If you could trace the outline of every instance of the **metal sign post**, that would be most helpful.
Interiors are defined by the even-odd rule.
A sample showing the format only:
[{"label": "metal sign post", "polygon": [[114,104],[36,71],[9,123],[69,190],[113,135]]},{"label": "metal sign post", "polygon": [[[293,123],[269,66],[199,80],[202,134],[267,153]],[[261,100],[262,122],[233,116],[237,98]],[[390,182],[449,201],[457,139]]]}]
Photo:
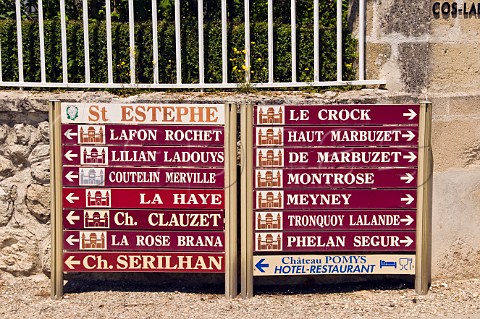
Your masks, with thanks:
[{"label": "metal sign post", "polygon": [[52,297],[59,298],[63,295],[63,272],[154,272],[225,273],[225,296],[234,297],[237,291],[236,228],[236,112],[234,104],[98,104],[53,102],[51,106],[52,194]]},{"label": "metal sign post", "polygon": [[253,276],[334,274],[393,274],[416,275],[416,288],[418,293],[426,293],[430,276],[431,219],[430,215],[431,185],[430,113],[427,104],[417,105],[279,105],[247,107],[242,109],[241,140],[244,149],[242,163],[242,250],[242,297],[253,296]]}]

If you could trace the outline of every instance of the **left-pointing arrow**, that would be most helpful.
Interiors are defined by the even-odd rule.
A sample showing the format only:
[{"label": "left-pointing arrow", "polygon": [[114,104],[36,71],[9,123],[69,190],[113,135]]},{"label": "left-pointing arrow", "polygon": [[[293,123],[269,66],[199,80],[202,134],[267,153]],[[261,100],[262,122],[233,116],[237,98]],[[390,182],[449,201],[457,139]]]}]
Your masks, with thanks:
[{"label": "left-pointing arrow", "polygon": [[269,265],[270,264],[264,263],[263,263],[265,260],[265,258],[263,258],[259,260],[255,265],[255,266],[259,271],[263,273],[264,272],[266,271],[262,268],[267,267],[268,269]]},{"label": "left-pointing arrow", "polygon": [[80,198],[76,196],[74,196],[74,193],[69,193],[66,197],[67,201],[70,203],[74,203],[75,200],[79,200]]},{"label": "left-pointing arrow", "polygon": [[75,260],[75,256],[70,256],[70,258],[69,256],[65,262],[65,265],[71,269],[75,269],[74,265],[80,265],[80,261],[79,260]]},{"label": "left-pointing arrow", "polygon": [[77,133],[73,133],[72,130],[73,129],[68,129],[64,134],[67,138],[67,139],[71,140],[73,139],[72,136],[77,136]]},{"label": "left-pointing arrow", "polygon": [[79,242],[79,239],[76,239],[74,235],[70,235],[66,240],[68,244],[73,245],[75,245],[73,244]]},{"label": "left-pointing arrow", "polygon": [[78,175],[75,175],[73,171],[69,171],[65,176],[70,182],[73,182],[74,179],[78,178]]},{"label": "left-pointing arrow", "polygon": [[78,157],[78,154],[72,152],[74,151],[70,150],[66,152],[65,155],[64,155],[67,160],[72,161],[73,159],[74,158]]},{"label": "left-pointing arrow", "polygon": [[68,222],[72,225],[74,225],[76,220],[80,220],[80,216],[75,216],[75,212],[74,211],[70,211],[66,218]]}]

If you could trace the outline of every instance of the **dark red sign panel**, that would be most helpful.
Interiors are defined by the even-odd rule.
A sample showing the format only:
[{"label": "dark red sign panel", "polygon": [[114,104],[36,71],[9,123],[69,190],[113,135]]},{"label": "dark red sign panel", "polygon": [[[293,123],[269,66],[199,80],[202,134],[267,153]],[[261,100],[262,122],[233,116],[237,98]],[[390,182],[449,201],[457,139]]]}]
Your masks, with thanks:
[{"label": "dark red sign panel", "polygon": [[131,167],[127,168],[119,167],[86,167],[71,167],[63,166],[63,186],[78,186],[99,187],[97,186],[114,187],[138,187],[177,188],[181,187],[188,188],[204,188],[208,186],[212,188],[223,188],[224,184],[224,170],[220,168],[195,168],[141,167]]},{"label": "dark red sign panel", "polygon": [[135,146],[63,146],[64,158],[63,165],[108,166],[189,166],[220,167],[224,167],[224,155],[223,148],[190,146],[180,147],[176,147],[172,146],[168,147],[153,146],[149,147]]},{"label": "dark red sign panel", "polygon": [[63,188],[63,208],[126,208],[161,209],[224,209],[224,190],[204,189],[162,189],[140,188]]},{"label": "dark red sign panel", "polygon": [[301,190],[284,190],[254,191],[254,208],[258,210],[272,209],[277,210],[314,210],[337,209],[341,210],[350,209],[389,209],[408,208],[412,209],[416,207],[416,190],[406,189],[397,190],[381,189],[362,189],[340,190],[333,189],[321,190],[316,189],[312,190],[307,189]]},{"label": "dark red sign panel", "polygon": [[276,232],[256,233],[255,246],[255,250],[259,252],[288,251],[298,251],[333,252],[356,251],[396,251],[409,251],[407,252],[415,251],[415,232],[411,231],[401,232],[391,232],[379,231],[377,232],[316,232]]},{"label": "dark red sign panel", "polygon": [[179,253],[171,252],[158,253],[150,252],[64,252],[64,271],[67,272],[180,272],[203,273],[223,273],[225,266],[224,254],[211,252],[209,253],[201,253],[183,252]]},{"label": "dark red sign panel", "polygon": [[258,125],[358,125],[389,125],[393,124],[414,125],[418,125],[419,105],[292,105],[262,106],[256,105],[254,115],[254,123]]},{"label": "dark red sign panel", "polygon": [[285,211],[255,211],[255,229],[258,231],[279,231],[283,230],[288,231],[321,231],[344,230],[352,231],[367,230],[415,230],[416,226],[415,220],[416,214],[416,210],[369,210],[347,211]]},{"label": "dark red sign panel", "polygon": [[223,231],[217,232],[169,232],[145,231],[85,230],[83,231],[71,230],[63,232],[64,240],[64,250],[86,250],[97,251],[101,250],[110,251],[129,251],[133,250],[138,251],[209,251],[224,252],[224,236]]},{"label": "dark red sign panel", "polygon": [[417,167],[418,148],[312,148],[291,148],[287,149],[279,148],[259,148],[255,149],[254,165],[258,167],[294,167],[319,168],[356,167]]},{"label": "dark red sign panel", "polygon": [[261,189],[265,188],[272,189],[281,188],[296,189],[308,187],[308,189],[317,188],[415,188],[417,169],[413,168],[388,168],[366,169],[362,168],[338,169],[322,169],[273,168],[269,169],[255,169],[254,184],[257,189]]},{"label": "dark red sign panel", "polygon": [[96,230],[113,229],[136,230],[180,231],[207,230],[215,230],[219,231],[224,229],[224,214],[222,210],[210,211],[197,211],[187,210],[181,211],[124,209],[120,210],[99,208],[97,209],[73,210],[63,210],[63,225],[65,229],[75,229]]},{"label": "dark red sign panel", "polygon": [[402,126],[348,126],[346,127],[336,126],[257,126],[255,130],[255,140],[256,146],[265,146],[269,147],[274,146],[294,147],[301,146],[356,146],[416,146],[418,143],[418,127]]},{"label": "dark red sign panel", "polygon": [[223,147],[224,141],[224,130],[223,126],[201,126],[189,125],[185,126],[151,125],[115,125],[111,124],[105,125],[88,124],[82,125],[62,124],[62,143],[68,145],[98,145],[102,144],[125,145],[182,145],[198,145]]}]

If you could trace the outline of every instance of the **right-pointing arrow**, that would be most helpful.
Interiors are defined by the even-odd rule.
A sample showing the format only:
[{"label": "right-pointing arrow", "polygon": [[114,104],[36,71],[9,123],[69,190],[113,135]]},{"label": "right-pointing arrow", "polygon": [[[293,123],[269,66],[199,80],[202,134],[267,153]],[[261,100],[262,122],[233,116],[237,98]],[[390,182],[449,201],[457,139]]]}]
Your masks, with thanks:
[{"label": "right-pointing arrow", "polygon": [[80,261],[73,259],[76,257],[74,256],[70,256],[70,258],[69,256],[65,262],[65,265],[71,269],[75,269],[74,265],[80,265]]},{"label": "right-pointing arrow", "polygon": [[405,244],[405,247],[409,247],[413,242],[413,241],[409,236],[405,236],[405,239],[401,240],[399,240],[400,243]]},{"label": "right-pointing arrow", "polygon": [[413,152],[408,152],[408,155],[404,155],[403,158],[409,160],[409,162],[413,162],[417,157]]},{"label": "right-pointing arrow", "polygon": [[411,141],[415,136],[415,134],[411,131],[407,131],[407,133],[406,134],[402,134],[402,135],[403,138],[407,138],[407,141]]},{"label": "right-pointing arrow", "polygon": [[417,114],[414,110],[410,109],[407,110],[410,112],[403,113],[404,118],[405,117],[408,117],[409,120],[411,120],[415,118]]},{"label": "right-pointing arrow", "polygon": [[413,175],[409,173],[405,173],[405,175],[400,177],[400,180],[406,181],[404,182],[407,184],[411,183],[414,179]]},{"label": "right-pointing arrow", "polygon": [[70,211],[67,216],[66,218],[68,222],[72,225],[74,225],[76,220],[80,220],[80,216],[75,216],[75,212],[74,211]]},{"label": "right-pointing arrow", "polygon": [[401,222],[405,222],[406,224],[406,226],[408,226],[412,224],[414,220],[410,215],[406,215],[406,218],[404,218],[400,219]]},{"label": "right-pointing arrow", "polygon": [[414,200],[414,197],[409,194],[404,195],[407,197],[403,197],[402,196],[401,201],[406,202],[406,206],[407,205],[411,204]]}]

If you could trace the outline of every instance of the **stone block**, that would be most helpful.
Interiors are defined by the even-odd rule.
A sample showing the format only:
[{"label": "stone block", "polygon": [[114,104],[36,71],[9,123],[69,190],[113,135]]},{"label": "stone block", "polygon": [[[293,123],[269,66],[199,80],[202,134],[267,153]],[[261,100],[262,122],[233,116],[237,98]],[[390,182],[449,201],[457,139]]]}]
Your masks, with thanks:
[{"label": "stone block", "polygon": [[429,65],[430,71],[429,80],[429,91],[434,92],[441,92],[446,94],[450,92],[477,92],[480,85],[480,63],[478,63],[480,56],[480,47],[476,44],[456,43],[458,44],[446,43],[431,43],[429,46]]},{"label": "stone block", "polygon": [[0,231],[0,270],[7,272],[15,276],[26,276],[34,274],[38,271],[39,265],[37,242],[34,236],[26,230],[22,229],[12,229],[2,228]]},{"label": "stone block", "polygon": [[434,168],[436,172],[443,171],[454,168],[480,167],[480,127],[477,120],[471,119],[446,119],[440,120],[438,119],[432,122],[432,144],[434,160]]},{"label": "stone block", "polygon": [[476,95],[467,95],[463,96],[454,96],[449,99],[450,100],[449,115],[462,115],[470,117],[471,116],[475,116],[480,117],[480,96]]},{"label": "stone block", "polygon": [[478,230],[480,226],[480,191],[477,187],[480,183],[480,168],[473,169],[458,169],[434,174],[433,182],[432,235],[432,272],[435,277],[464,278],[477,277],[480,272],[480,234]]},{"label": "stone block", "polygon": [[380,75],[380,71],[387,61],[389,61],[391,57],[391,48],[390,44],[384,43],[376,43],[368,42],[366,45],[366,79],[379,79]]},{"label": "stone block", "polygon": [[45,186],[37,184],[32,184],[27,187],[27,193],[25,202],[29,212],[40,221],[44,223],[50,220],[50,190],[49,186]]}]

